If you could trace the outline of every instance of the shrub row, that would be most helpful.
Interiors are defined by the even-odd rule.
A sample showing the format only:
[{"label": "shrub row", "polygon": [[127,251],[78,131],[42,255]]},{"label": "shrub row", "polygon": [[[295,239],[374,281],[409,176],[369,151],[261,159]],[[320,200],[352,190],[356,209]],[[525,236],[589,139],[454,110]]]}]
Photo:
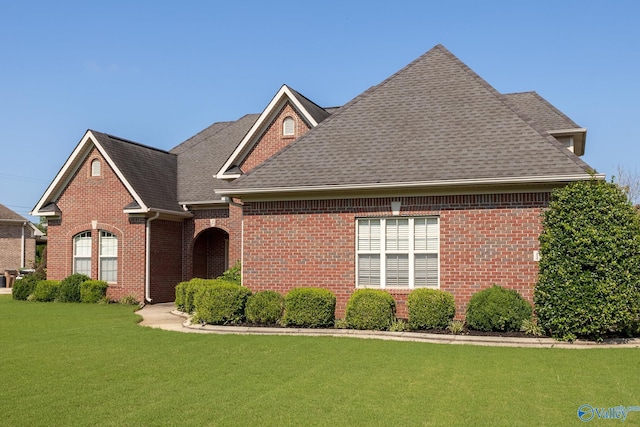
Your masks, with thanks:
[{"label": "shrub row", "polygon": [[[250,290],[238,284],[219,279],[193,279],[188,282],[182,282],[176,288],[176,305],[179,310],[194,314],[192,321],[197,322],[222,325],[248,322],[254,324],[312,328],[333,327],[336,323],[335,315],[336,297],[331,291],[319,288],[298,288],[291,290],[285,297],[274,291],[263,291],[252,294]],[[482,331],[519,331],[524,322],[531,322],[532,306],[515,291],[494,286],[477,293],[472,297],[467,310],[467,327]],[[338,322],[344,327],[363,330],[398,330],[399,326],[396,319],[396,304],[394,299],[386,290],[360,289],[353,293],[347,304],[345,319]],[[452,295],[444,291],[431,289],[417,289],[408,294],[407,305],[409,318],[406,328],[414,330],[443,329],[449,327],[455,315],[455,303]]]},{"label": "shrub row", "polygon": [[95,303],[104,300],[106,297],[107,283],[103,281],[92,280],[87,276],[80,274],[74,274],[69,276],[61,281],[51,280],[43,280],[35,276],[27,276],[15,282],[12,292],[13,299],[46,302],[56,301],[57,302],[74,302]]}]

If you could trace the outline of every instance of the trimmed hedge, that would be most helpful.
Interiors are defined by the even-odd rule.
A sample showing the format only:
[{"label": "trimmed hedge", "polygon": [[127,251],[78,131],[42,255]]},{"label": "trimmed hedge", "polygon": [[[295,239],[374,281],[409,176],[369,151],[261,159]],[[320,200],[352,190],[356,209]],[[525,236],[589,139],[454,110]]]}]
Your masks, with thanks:
[{"label": "trimmed hedge", "polygon": [[280,293],[268,290],[258,292],[250,296],[247,301],[245,310],[246,320],[250,323],[269,325],[277,324],[281,320],[284,308],[284,298]]},{"label": "trimmed hedge", "polygon": [[410,293],[407,299],[408,320],[409,328],[418,330],[425,329],[443,329],[447,327],[453,319],[455,315],[455,302],[453,296],[449,293],[441,290],[421,288],[423,289],[416,289]]},{"label": "trimmed hedge", "polygon": [[88,280],[83,282],[80,286],[81,302],[86,303],[96,303],[106,297],[106,293],[108,286],[107,282],[99,280]]},{"label": "trimmed hedge", "polygon": [[60,283],[58,294],[56,301],[61,302],[81,302],[80,285],[85,281],[90,280],[90,277],[79,273],[75,273],[63,279]]},{"label": "trimmed hedge", "polygon": [[481,331],[519,331],[525,319],[530,319],[532,315],[532,307],[517,291],[503,288],[497,285],[495,285],[474,294],[471,298],[466,313],[466,323],[469,328]]},{"label": "trimmed hedge", "polygon": [[336,297],[332,292],[326,289],[318,288],[295,288],[288,293],[285,297],[285,312],[281,323],[286,326],[315,328],[330,327],[334,326],[335,316]]},{"label": "trimmed hedge", "polygon": [[176,296],[175,297],[175,304],[177,309],[185,313],[193,313],[195,309],[195,300],[197,293],[205,287],[214,285],[221,281],[218,279],[210,279],[194,278],[185,282],[180,282],[175,289]]},{"label": "trimmed hedge", "polygon": [[237,324],[244,321],[245,306],[248,298],[252,293],[249,289],[238,284],[217,279],[211,284],[198,285],[195,297],[195,313],[193,319],[194,322],[203,322],[209,324],[221,325],[230,324]]},{"label": "trimmed hedge", "polygon": [[349,328],[363,330],[388,330],[395,319],[395,314],[396,304],[394,299],[387,291],[372,289],[361,289],[355,291],[351,296],[346,307],[346,315],[345,319]]},{"label": "trimmed hedge", "polygon": [[58,294],[59,287],[60,285],[60,281],[54,280],[39,280],[33,292],[32,297],[34,301],[46,302],[50,302],[55,300]]},{"label": "trimmed hedge", "polygon": [[15,280],[12,290],[12,298],[15,300],[21,300],[26,301],[29,295],[33,294],[39,280],[35,275],[28,275],[19,280]]}]

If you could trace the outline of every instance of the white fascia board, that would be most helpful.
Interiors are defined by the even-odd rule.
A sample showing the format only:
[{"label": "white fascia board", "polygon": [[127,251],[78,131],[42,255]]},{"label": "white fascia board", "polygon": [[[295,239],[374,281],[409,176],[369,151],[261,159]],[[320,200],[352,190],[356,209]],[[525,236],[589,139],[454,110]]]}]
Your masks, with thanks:
[{"label": "white fascia board", "polygon": [[75,173],[75,171],[88,152],[87,146],[89,142],[93,141],[90,131],[87,131],[56,176],[47,189],[30,214],[34,216],[52,216],[54,213],[39,213],[40,209],[58,197],[63,188],[65,188],[71,178]]},{"label": "white fascia board", "polygon": [[578,133],[586,133],[588,129],[584,128],[569,128],[567,129],[549,130],[548,133],[552,135],[570,135]]},{"label": "white fascia board", "polygon": [[218,179],[234,179],[240,177],[240,174],[226,174],[225,172],[238,160],[244,155],[245,151],[252,142],[261,134],[260,130],[265,126],[269,124],[277,112],[277,107],[282,104],[285,97],[289,100],[310,124],[313,128],[318,124],[315,120],[302,105],[287,86],[283,85],[272,99],[231,155],[214,177]]},{"label": "white fascia board", "polygon": [[564,182],[583,181],[593,179],[605,179],[605,174],[596,174],[592,175],[584,174],[578,175],[561,175],[526,177],[496,178],[466,179],[468,180],[450,180],[419,182],[407,182],[341,185],[308,186],[294,187],[253,188],[239,189],[216,189],[215,192],[222,196],[253,194],[268,194],[281,193],[335,191],[352,190],[371,190],[425,188],[500,185],[545,184],[545,183]]},{"label": "white fascia board", "polygon": [[43,195],[30,214],[36,216],[56,216],[51,213],[39,213],[40,209],[48,203],[57,199],[63,190],[74,176],[76,171],[81,163],[86,157],[89,151],[89,144],[93,144],[98,150],[136,201],[143,209],[147,209],[145,205],[110,157],[99,143],[91,131],[87,131],[78,145],[74,150]]}]

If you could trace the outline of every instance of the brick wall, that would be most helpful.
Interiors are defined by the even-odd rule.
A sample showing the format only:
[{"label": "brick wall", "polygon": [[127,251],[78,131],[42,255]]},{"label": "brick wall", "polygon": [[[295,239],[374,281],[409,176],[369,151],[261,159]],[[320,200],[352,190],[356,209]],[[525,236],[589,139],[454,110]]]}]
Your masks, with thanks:
[{"label": "brick wall", "polygon": [[[297,138],[305,134],[310,128],[298,113],[293,109],[288,101],[279,112],[265,132],[260,136],[259,141],[251,150],[241,165],[242,170],[247,173],[256,167],[288,145]],[[290,117],[294,119],[295,125],[295,133],[291,136],[283,136],[283,121],[286,117]]]},{"label": "brick wall", "polygon": [[[194,271],[200,273],[203,268],[207,270],[207,266],[198,265],[194,267],[194,253],[209,249],[214,250],[217,245],[218,252],[222,241],[225,237],[229,239],[228,250],[228,265],[233,266],[235,262],[241,259],[242,237],[242,208],[232,205],[215,209],[197,210],[192,211],[194,216],[192,220],[184,222],[182,253],[183,260],[182,267],[182,280],[188,280],[197,276]],[[212,239],[208,242],[199,238],[205,232],[212,233]],[[212,277],[219,270],[220,264],[218,258],[218,266],[206,273]],[[208,248],[207,243],[213,247]],[[197,255],[195,261],[199,261]]]},{"label": "brick wall", "polygon": [[170,302],[175,300],[175,286],[182,281],[182,243],[183,221],[155,220],[150,223],[151,233],[150,279],[150,296],[153,303],[164,302]]},{"label": "brick wall", "polygon": [[[108,297],[116,300],[125,295],[133,295],[142,302],[144,295],[145,261],[145,218],[130,218],[121,211],[133,200],[131,196],[115,174],[101,156],[97,150],[93,149],[56,202],[62,213],[61,218],[49,221],[48,234],[48,266],[47,275],[49,279],[60,280],[73,273],[73,237],[80,232],[92,231],[92,278],[98,279],[99,230],[105,230],[115,235],[118,239],[118,282],[109,284]],[[91,177],[90,162],[95,159],[101,160],[101,176]]]},{"label": "brick wall", "polygon": [[22,240],[23,224],[0,224],[0,274],[4,273],[5,269],[16,270],[22,267],[32,268],[35,258],[35,248],[36,244],[33,235],[32,229],[28,226],[24,228],[25,237],[24,256],[25,266],[21,265],[22,259]]},{"label": "brick wall", "polygon": [[[456,300],[458,318],[462,318],[470,295],[495,283],[518,291],[531,302],[538,268],[532,253],[538,249],[538,236],[541,230],[541,210],[548,205],[549,193],[510,194],[384,198],[278,202],[245,202],[244,234],[243,283],[254,291],[270,289],[285,293],[295,287],[312,286],[330,289],[337,297],[337,316],[342,318],[349,297],[355,289],[355,218],[391,216],[391,201],[402,201],[401,215],[408,216],[438,215],[440,219],[440,288],[453,294]],[[399,317],[406,317],[406,297],[410,290],[394,289],[390,293],[396,298]]]}]

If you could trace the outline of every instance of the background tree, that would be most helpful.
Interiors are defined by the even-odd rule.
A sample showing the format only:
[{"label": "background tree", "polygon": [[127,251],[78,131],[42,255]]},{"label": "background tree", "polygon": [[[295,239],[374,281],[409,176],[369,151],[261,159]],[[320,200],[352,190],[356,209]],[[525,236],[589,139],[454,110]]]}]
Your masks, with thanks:
[{"label": "background tree", "polygon": [[631,170],[619,164],[617,168],[617,173],[615,177],[615,182],[620,186],[627,196],[630,202],[635,206],[640,203],[640,173],[635,169]]},{"label": "background tree", "polygon": [[549,208],[544,212],[543,231],[540,237],[540,271],[534,295],[536,311],[540,325],[554,337],[570,341],[578,337],[587,337],[599,339],[610,333],[637,333],[638,321],[640,314],[640,220],[624,192],[618,185],[594,179],[586,182],[579,182],[554,190]]}]

